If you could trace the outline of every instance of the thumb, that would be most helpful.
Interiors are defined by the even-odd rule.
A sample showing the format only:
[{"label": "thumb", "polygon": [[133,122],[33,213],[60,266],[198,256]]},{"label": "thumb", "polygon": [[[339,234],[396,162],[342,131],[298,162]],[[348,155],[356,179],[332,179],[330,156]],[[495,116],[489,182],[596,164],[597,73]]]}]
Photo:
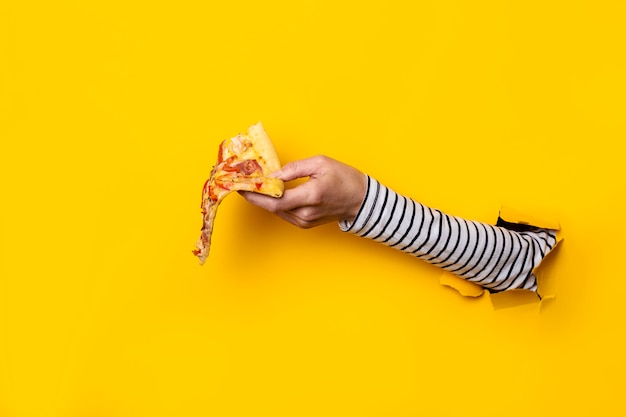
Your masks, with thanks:
[{"label": "thumb", "polygon": [[313,176],[319,172],[319,157],[312,157],[304,159],[290,162],[286,164],[279,170],[269,175],[278,178],[284,181],[289,181],[301,178]]}]

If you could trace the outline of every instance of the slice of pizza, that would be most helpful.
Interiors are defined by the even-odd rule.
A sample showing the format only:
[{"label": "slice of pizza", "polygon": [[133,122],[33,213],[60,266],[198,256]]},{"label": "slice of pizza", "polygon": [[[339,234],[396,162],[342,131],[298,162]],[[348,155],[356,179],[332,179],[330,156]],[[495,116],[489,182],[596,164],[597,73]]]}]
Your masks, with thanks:
[{"label": "slice of pizza", "polygon": [[275,148],[260,122],[248,128],[247,134],[240,134],[224,141],[220,144],[217,158],[217,162],[203,188],[201,208],[203,219],[201,234],[196,244],[196,249],[192,251],[199,259],[201,266],[206,261],[210,248],[213,225],[218,207],[222,200],[230,193],[234,191],[251,191],[275,197],[281,197],[285,188],[282,180],[267,176],[281,167]]}]

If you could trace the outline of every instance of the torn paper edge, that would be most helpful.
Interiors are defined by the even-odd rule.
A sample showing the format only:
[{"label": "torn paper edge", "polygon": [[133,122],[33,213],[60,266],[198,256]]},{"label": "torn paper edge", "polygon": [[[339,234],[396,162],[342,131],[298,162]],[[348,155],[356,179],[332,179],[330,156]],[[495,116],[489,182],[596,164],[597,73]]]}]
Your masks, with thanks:
[{"label": "torn paper edge", "polygon": [[534,303],[538,303],[540,308],[543,303],[556,299],[556,295],[552,289],[545,287],[546,279],[543,275],[543,265],[548,257],[552,257],[563,239],[561,235],[560,221],[546,217],[528,216],[507,207],[502,207],[499,213],[499,218],[507,222],[552,230],[556,230],[556,243],[532,272],[536,276],[538,289],[534,291],[521,289],[516,289],[493,293],[479,285],[464,279],[446,271],[440,277],[440,284],[452,288],[464,297],[477,298],[483,296],[489,297],[492,307],[496,310]]}]

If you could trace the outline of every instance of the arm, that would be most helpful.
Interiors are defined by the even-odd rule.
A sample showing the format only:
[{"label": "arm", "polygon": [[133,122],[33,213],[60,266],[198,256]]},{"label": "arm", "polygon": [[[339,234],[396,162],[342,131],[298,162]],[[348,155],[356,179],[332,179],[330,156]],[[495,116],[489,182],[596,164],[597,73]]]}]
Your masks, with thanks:
[{"label": "arm", "polygon": [[342,230],[363,237],[369,238],[412,255],[465,279],[495,291],[518,289],[537,290],[537,282],[533,271],[556,244],[556,232],[548,229],[532,228],[520,232],[501,227],[451,216],[400,195],[368,176],[368,190],[360,211],[353,221],[339,223]]},{"label": "arm", "polygon": [[295,225],[306,228],[338,220],[341,230],[374,240],[414,256],[491,290],[500,291],[520,288],[536,291],[537,287],[536,279],[532,272],[556,243],[555,231],[544,229],[535,229],[521,232],[447,215],[399,194],[353,168],[332,159],[320,156],[290,163],[274,174],[285,181],[308,176],[309,181],[285,192],[281,200],[248,192],[244,195],[249,202],[271,211]]}]

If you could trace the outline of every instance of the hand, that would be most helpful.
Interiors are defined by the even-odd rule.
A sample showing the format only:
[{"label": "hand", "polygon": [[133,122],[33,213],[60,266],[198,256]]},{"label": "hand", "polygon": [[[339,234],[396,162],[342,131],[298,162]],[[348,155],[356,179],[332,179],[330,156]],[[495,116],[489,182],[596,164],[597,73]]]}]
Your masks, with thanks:
[{"label": "hand", "polygon": [[322,155],[288,163],[279,170],[271,175],[285,181],[290,181],[301,178],[309,177],[308,181],[293,188],[286,190],[281,198],[275,198],[251,192],[241,192],[248,202],[274,213],[285,220],[301,228],[310,228],[334,221],[352,221],[357,215],[365,196],[367,185],[366,176],[358,170],[352,167],[328,157]]}]

